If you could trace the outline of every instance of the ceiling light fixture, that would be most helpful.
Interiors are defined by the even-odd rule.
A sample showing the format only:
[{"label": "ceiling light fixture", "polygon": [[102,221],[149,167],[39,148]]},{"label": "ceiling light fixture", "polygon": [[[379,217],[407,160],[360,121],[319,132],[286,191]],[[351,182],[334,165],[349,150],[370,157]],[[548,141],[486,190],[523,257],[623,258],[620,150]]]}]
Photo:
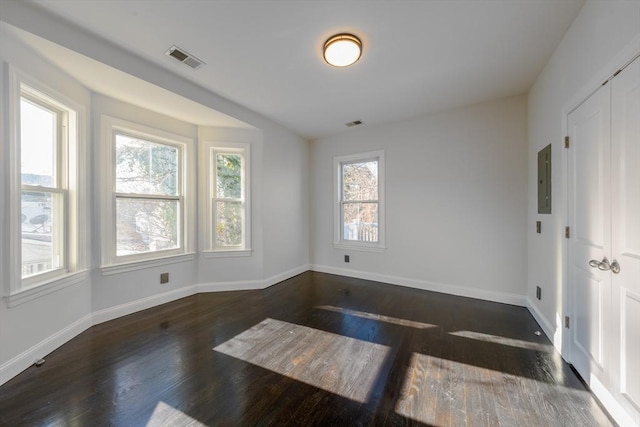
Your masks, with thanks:
[{"label": "ceiling light fixture", "polygon": [[362,43],[360,39],[352,34],[343,33],[332,36],[325,42],[323,50],[324,54],[324,58],[327,63],[333,66],[340,67],[348,66],[356,62],[360,58],[362,51]]}]

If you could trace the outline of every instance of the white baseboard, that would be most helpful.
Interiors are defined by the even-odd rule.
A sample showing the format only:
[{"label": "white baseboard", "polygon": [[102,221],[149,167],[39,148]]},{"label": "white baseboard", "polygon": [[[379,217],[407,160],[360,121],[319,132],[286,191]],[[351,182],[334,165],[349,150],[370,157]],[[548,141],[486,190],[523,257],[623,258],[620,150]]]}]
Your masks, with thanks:
[{"label": "white baseboard", "polygon": [[[590,378],[584,378],[592,392],[613,418],[620,426],[631,426],[639,427],[640,420],[634,420],[616,400],[603,384],[599,381],[597,377],[593,376]],[[553,344],[559,353],[562,354],[562,332],[563,334],[562,324],[554,328],[549,321],[536,306],[530,298],[527,298],[527,308],[538,323],[547,337]],[[568,359],[567,363],[572,363]]]},{"label": "white baseboard", "polygon": [[303,273],[311,269],[310,265],[306,264],[286,271],[282,273],[272,276],[264,280],[264,288],[266,288],[283,281]]},{"label": "white baseboard", "polygon": [[557,335],[556,329],[553,325],[542,313],[531,299],[527,297],[526,300],[527,304],[526,306],[529,311],[536,321],[540,326],[547,337],[553,344],[556,349],[562,354],[562,330]]},{"label": "white baseboard", "polygon": [[255,290],[264,289],[302,273],[310,269],[309,265],[303,265],[276,275],[275,275],[263,280],[235,281],[220,282],[202,283],[198,285],[198,292],[204,292],[236,291],[238,290]]},{"label": "white baseboard", "polygon": [[126,303],[116,306],[93,312],[93,325],[95,325],[120,317],[160,305],[169,302],[192,295],[196,292],[196,286],[189,286],[154,295],[148,297]]},{"label": "white baseboard", "polygon": [[8,381],[19,373],[33,365],[36,360],[44,357],[92,326],[92,317],[90,314],[81,318],[18,355],[6,362],[0,365],[0,386]]},{"label": "white baseboard", "polygon": [[127,315],[163,304],[202,292],[212,292],[263,289],[309,270],[309,265],[304,265],[267,278],[263,280],[258,280],[206,283],[189,286],[154,295],[112,307],[96,311],[91,314],[87,315],[33,346],[0,366],[0,386],[33,364],[35,360],[42,358],[92,326]]},{"label": "white baseboard", "polygon": [[246,280],[244,281],[235,281],[219,282],[201,283],[197,285],[197,290],[199,293],[218,292],[228,291],[251,290],[264,289],[264,282],[261,280]]},{"label": "white baseboard", "polygon": [[484,300],[526,307],[527,306],[525,297],[520,295],[472,288],[438,283],[434,282],[380,274],[368,272],[321,265],[311,265],[311,270],[326,273],[351,277],[397,285],[419,289]]}]

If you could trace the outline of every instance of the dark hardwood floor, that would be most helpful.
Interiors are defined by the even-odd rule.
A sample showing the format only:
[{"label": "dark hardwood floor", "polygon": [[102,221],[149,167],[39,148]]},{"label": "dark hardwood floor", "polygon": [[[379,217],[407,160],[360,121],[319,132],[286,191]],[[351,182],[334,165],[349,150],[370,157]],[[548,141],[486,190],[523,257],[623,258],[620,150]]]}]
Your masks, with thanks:
[{"label": "dark hardwood floor", "polygon": [[384,426],[421,425],[448,426],[596,426],[613,424],[547,339],[534,333],[540,328],[525,308],[452,296],[309,271],[265,290],[200,294],[97,325],[50,354],[43,366],[30,368],[0,388],[0,426],[251,426],[255,425]]}]

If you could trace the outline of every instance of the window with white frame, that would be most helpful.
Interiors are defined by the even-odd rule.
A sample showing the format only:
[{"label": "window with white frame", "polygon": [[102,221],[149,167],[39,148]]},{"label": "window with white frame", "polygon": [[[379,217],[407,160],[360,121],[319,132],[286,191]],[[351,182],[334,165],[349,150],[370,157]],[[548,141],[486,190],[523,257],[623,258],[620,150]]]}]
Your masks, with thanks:
[{"label": "window with white frame", "polygon": [[212,256],[236,256],[249,255],[251,251],[250,238],[250,191],[249,187],[250,177],[250,145],[246,143],[205,143],[208,154],[206,172],[206,179],[208,183],[205,212],[207,236],[208,236],[205,249]]},{"label": "window with white frame", "polygon": [[334,247],[361,250],[379,251],[385,249],[384,204],[384,151],[379,151],[335,157],[334,165],[336,181],[334,187],[334,192],[336,203],[334,219]]},{"label": "window with white frame", "polygon": [[109,171],[103,178],[108,182],[103,212],[103,266],[148,260],[187,253],[188,248],[186,233],[187,203],[186,199],[187,187],[187,149],[190,139],[110,117],[103,117],[103,138],[107,139],[104,156],[109,162]]},{"label": "window with white frame", "polygon": [[77,269],[77,164],[72,160],[78,157],[78,112],[55,97],[23,83],[19,83],[18,131],[16,135],[19,161],[20,193],[20,257],[21,261],[20,284],[11,288],[13,292],[44,284]]}]

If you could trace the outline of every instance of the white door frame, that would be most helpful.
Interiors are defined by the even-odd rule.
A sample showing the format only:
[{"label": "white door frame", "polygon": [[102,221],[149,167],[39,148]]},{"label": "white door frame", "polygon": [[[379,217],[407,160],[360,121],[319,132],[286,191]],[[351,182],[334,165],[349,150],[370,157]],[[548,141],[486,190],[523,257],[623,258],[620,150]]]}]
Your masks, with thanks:
[{"label": "white door frame", "polygon": [[[602,86],[603,82],[610,80],[616,72],[633,61],[640,53],[640,35],[635,38],[621,51],[569,100],[562,109],[562,137],[568,135],[568,116]],[[561,343],[553,343],[560,348],[562,358],[567,362],[571,361],[570,346],[570,333],[565,333],[564,322],[565,315],[571,317],[570,297],[568,288],[569,280],[568,258],[569,240],[562,237],[562,305],[561,324],[556,325],[556,334],[561,331]],[[560,199],[561,223],[561,232],[564,233],[564,226],[569,225],[568,174],[568,167],[569,157],[566,149],[562,148],[561,154],[562,174],[562,187],[563,195]],[[558,140],[559,144],[564,142]]]},{"label": "white door frame", "polygon": [[[623,49],[593,78],[576,93],[565,106],[562,110],[562,136],[569,135],[569,115],[601,87],[603,83],[609,81],[617,71],[629,64],[640,55],[640,35],[635,38]],[[569,239],[562,237],[562,305],[561,324],[556,326],[556,335],[561,330],[561,357],[570,364],[573,359],[571,352],[571,333],[566,330],[564,323],[565,316],[573,317],[569,285]],[[630,420],[629,416],[607,389],[600,384],[596,383],[590,386],[592,391],[617,422],[623,424]],[[561,165],[562,163],[562,185],[563,195],[561,199],[562,224],[561,229],[564,234],[564,227],[570,224],[569,209],[568,187],[569,159],[568,150],[562,147]],[[554,343],[557,347],[559,343]]]}]

